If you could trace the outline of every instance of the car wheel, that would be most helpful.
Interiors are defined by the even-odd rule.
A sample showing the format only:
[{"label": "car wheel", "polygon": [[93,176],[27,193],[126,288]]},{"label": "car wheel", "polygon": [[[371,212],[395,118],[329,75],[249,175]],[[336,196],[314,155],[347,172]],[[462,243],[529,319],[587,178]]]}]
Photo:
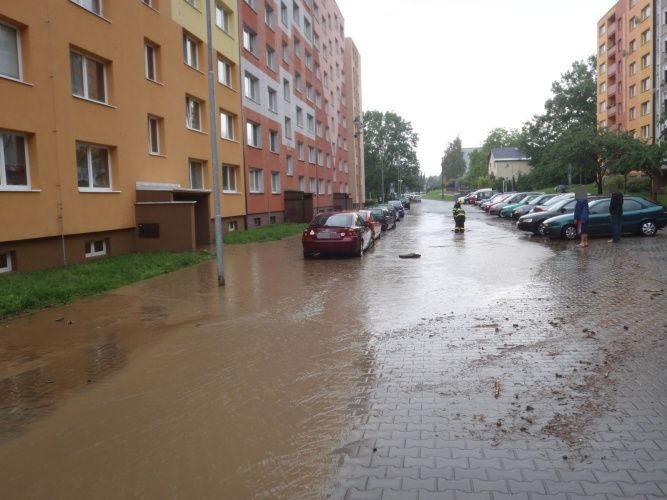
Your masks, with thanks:
[{"label": "car wheel", "polygon": [[640,231],[642,236],[653,236],[657,233],[657,228],[653,220],[646,220],[648,221],[643,221],[640,226]]},{"label": "car wheel", "polygon": [[568,240],[575,240],[577,236],[577,231],[575,226],[571,224],[567,224],[563,229],[561,233],[562,237]]},{"label": "car wheel", "polygon": [[542,222],[540,222],[535,233],[545,237],[545,230],[544,223]]}]

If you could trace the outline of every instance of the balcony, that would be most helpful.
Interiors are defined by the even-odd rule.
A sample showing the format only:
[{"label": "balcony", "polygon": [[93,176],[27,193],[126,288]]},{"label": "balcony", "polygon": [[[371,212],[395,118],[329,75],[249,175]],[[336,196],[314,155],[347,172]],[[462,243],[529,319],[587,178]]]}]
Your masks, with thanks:
[{"label": "balcony", "polygon": [[615,117],[617,113],[617,106],[615,105],[611,106],[608,106],[606,110],[608,119],[615,118]]},{"label": "balcony", "polygon": [[616,95],[618,86],[617,84],[607,85],[607,93],[608,97],[611,97]]},{"label": "balcony", "polygon": [[614,36],[617,30],[617,26],[615,22],[608,25],[607,26],[607,36],[610,38]]},{"label": "balcony", "polygon": [[609,60],[615,60],[617,53],[617,46],[615,43],[614,45],[608,48],[607,49],[607,56]]},{"label": "balcony", "polygon": [[614,64],[609,64],[608,68],[607,69],[607,77],[609,78],[615,75],[617,71],[617,66],[614,62]]}]

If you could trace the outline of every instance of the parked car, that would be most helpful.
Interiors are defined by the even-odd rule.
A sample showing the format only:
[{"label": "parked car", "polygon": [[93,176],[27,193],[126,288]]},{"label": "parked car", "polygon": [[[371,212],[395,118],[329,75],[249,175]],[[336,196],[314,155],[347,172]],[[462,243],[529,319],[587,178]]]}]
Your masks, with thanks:
[{"label": "parked car", "polygon": [[483,199],[487,199],[493,191],[492,188],[483,188],[472,192],[466,195],[467,203],[472,204],[476,204],[479,200]]},{"label": "parked car", "polygon": [[359,214],[365,222],[372,230],[373,239],[376,239],[380,237],[382,232],[382,222],[376,221],[372,214],[371,210],[359,210]]},{"label": "parked car", "polygon": [[559,196],[561,196],[557,194],[546,194],[539,196],[535,197],[524,204],[517,207],[512,211],[511,216],[513,220],[518,220],[521,216],[526,214],[532,211],[536,207],[540,205],[544,205],[548,203]]},{"label": "parked car", "polygon": [[373,244],[372,230],[364,221],[359,213],[353,212],[333,212],[318,214],[304,231],[302,237],[303,254],[305,259],[317,254],[351,254],[359,256]]},{"label": "parked car", "polygon": [[401,197],[400,201],[404,208],[409,210],[410,208],[410,199],[406,196],[402,196],[404,197]]},{"label": "parked car", "polygon": [[[635,233],[645,236],[654,236],[658,230],[664,228],[667,224],[667,214],[664,206],[652,202],[643,198],[642,197],[625,197],[623,204],[623,214],[621,218],[622,233]],[[612,233],[609,210],[610,198],[606,197],[589,202],[589,212],[588,235],[606,235]],[[574,240],[577,236],[573,214],[566,214],[547,219],[544,223],[544,231],[547,236],[556,239],[560,238]]]},{"label": "parked car", "polygon": [[545,194],[541,193],[535,195],[527,196],[518,202],[509,204],[502,208],[499,214],[500,218],[511,218],[513,209],[529,204],[533,200],[535,200]]},{"label": "parked car", "polygon": [[506,205],[517,203],[529,196],[538,194],[540,193],[526,192],[520,192],[518,193],[514,193],[514,195],[500,202],[495,204],[489,209],[488,213],[491,215],[495,215],[500,216],[500,212]]},{"label": "parked car", "polygon": [[498,194],[494,191],[489,189],[490,190],[484,190],[475,195],[473,204],[477,205],[491,198],[496,194]]},{"label": "parked car", "polygon": [[381,207],[377,206],[370,209],[372,217],[377,221],[381,223],[381,228],[383,232],[389,229],[394,229],[396,226],[396,215],[394,210],[385,207]]},{"label": "parked car", "polygon": [[491,197],[487,200],[477,205],[480,208],[485,211],[487,210],[489,206],[499,201],[510,195],[507,193],[497,193]]},{"label": "parked car", "polygon": [[573,213],[576,202],[573,195],[571,197],[565,197],[558,201],[549,205],[537,207],[530,213],[520,217],[517,222],[518,229],[545,236],[543,222],[552,217],[569,213]]},{"label": "parked car", "polygon": [[405,214],[404,208],[402,204],[399,200],[388,200],[387,204],[393,207],[394,207],[398,214],[399,218],[399,220],[403,218]]}]

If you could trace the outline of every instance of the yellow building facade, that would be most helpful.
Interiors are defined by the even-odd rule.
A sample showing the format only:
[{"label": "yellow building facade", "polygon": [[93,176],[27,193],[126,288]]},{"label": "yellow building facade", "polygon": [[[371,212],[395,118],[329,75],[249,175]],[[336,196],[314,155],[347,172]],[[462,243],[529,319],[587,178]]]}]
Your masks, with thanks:
[{"label": "yellow building facade", "polygon": [[[7,50],[0,51],[0,134],[3,144],[0,160],[0,271],[25,271],[140,250],[190,250],[210,242],[213,210],[213,166],[211,162],[205,7],[203,0],[46,0],[39,2],[4,2],[0,7],[0,41]],[[237,1],[211,0],[216,61],[216,109],[219,162],[224,230],[242,229],[245,210],[243,154],[240,130],[223,137],[227,126],[238,127],[238,121],[224,119],[241,115]]]}]

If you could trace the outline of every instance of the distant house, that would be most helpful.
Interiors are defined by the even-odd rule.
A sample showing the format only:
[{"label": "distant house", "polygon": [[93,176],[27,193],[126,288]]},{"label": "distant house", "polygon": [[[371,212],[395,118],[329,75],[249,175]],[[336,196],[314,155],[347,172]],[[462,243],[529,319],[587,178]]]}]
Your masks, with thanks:
[{"label": "distant house", "polygon": [[478,148],[472,147],[474,148],[462,148],[463,158],[464,156],[464,161],[466,165],[466,172],[469,170],[470,166],[470,154]]},{"label": "distant house", "polygon": [[488,174],[493,176],[498,179],[502,178],[510,180],[518,178],[519,174],[525,175],[529,173],[532,168],[529,164],[530,158],[528,157],[517,148],[513,147],[505,147],[503,148],[495,148],[490,152],[488,167]]}]

